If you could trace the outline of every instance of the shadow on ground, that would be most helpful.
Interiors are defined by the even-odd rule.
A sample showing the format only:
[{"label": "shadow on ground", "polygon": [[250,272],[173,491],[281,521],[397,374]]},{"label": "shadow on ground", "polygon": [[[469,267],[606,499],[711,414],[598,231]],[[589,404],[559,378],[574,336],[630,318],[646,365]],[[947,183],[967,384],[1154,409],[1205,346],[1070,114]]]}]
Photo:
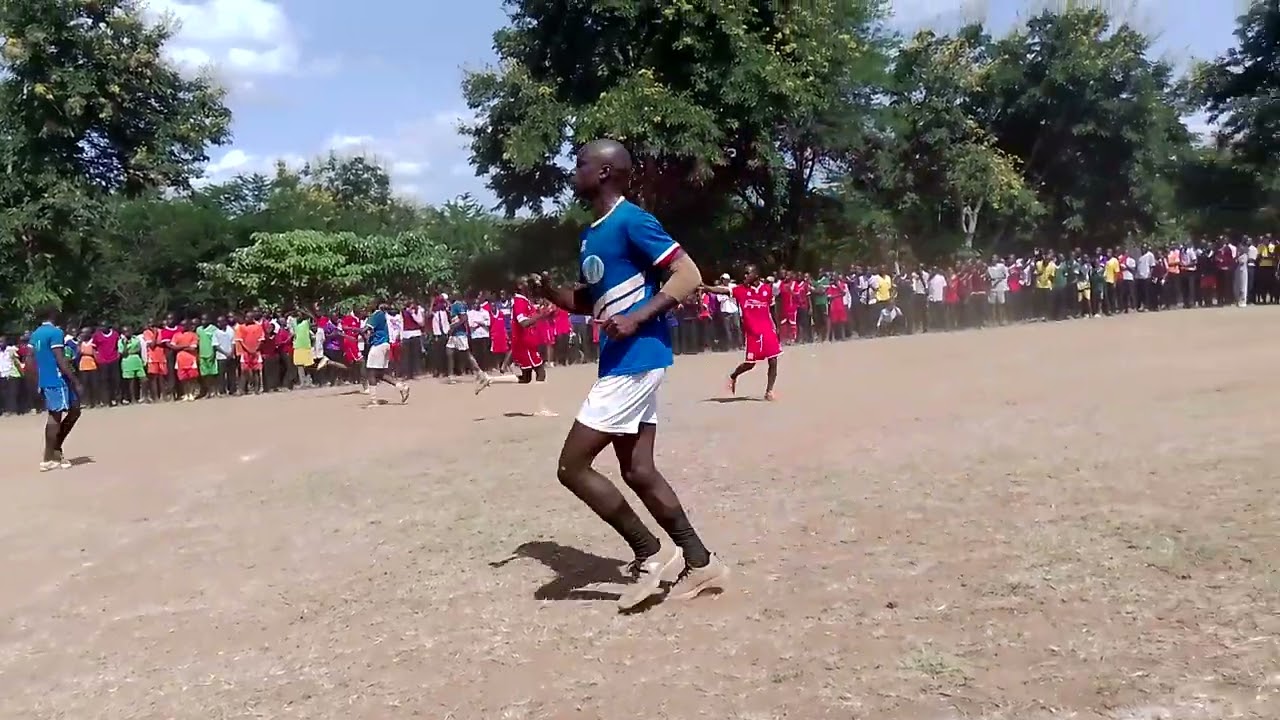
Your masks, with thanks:
[{"label": "shadow on ground", "polygon": [[630,581],[621,571],[626,561],[603,557],[551,541],[532,541],[520,544],[507,559],[489,563],[491,567],[500,568],[517,559],[524,558],[535,560],[553,572],[556,576],[534,592],[534,598],[540,600],[616,600],[621,596],[616,592],[583,589],[588,586],[602,583],[622,585]]}]

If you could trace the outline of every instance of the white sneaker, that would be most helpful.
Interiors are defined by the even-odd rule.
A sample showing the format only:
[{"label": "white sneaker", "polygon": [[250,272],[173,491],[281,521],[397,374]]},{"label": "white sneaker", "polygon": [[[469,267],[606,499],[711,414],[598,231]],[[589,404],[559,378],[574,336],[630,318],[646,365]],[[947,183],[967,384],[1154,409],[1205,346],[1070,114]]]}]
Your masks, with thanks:
[{"label": "white sneaker", "polygon": [[679,577],[683,562],[683,554],[679,547],[663,545],[656,554],[642,561],[637,560],[628,565],[627,570],[633,580],[633,584],[625,589],[618,601],[618,606],[621,611],[632,610],[653,596],[660,593],[663,582],[675,582]]}]

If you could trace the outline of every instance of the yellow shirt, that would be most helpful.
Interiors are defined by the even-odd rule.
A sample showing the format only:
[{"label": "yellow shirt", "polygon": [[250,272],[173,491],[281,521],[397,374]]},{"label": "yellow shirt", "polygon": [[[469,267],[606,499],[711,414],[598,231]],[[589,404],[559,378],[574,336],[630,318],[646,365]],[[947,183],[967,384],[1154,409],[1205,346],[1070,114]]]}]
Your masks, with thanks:
[{"label": "yellow shirt", "polygon": [[1052,261],[1037,261],[1036,266],[1036,287],[1039,289],[1051,289],[1053,280],[1056,274],[1056,264]]},{"label": "yellow shirt", "polygon": [[1263,243],[1258,246],[1258,266],[1265,267],[1273,267],[1275,264],[1275,250],[1274,246],[1268,243]]},{"label": "yellow shirt", "polygon": [[1113,257],[1108,259],[1104,267],[1104,281],[1109,284],[1115,284],[1120,268],[1119,260]]},{"label": "yellow shirt", "polygon": [[879,284],[875,292],[876,302],[888,302],[891,298],[893,283],[891,276],[882,274],[879,278]]}]

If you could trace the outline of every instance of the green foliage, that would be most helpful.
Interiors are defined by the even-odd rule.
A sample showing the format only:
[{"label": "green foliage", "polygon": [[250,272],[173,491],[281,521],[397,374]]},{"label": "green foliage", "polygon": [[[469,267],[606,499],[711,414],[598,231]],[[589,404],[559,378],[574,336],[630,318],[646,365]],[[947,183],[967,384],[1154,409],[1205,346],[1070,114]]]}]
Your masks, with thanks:
[{"label": "green foliage", "polygon": [[539,0],[506,0],[512,23],[494,36],[500,62],[496,68],[468,75],[463,84],[467,102],[480,119],[470,129],[473,161],[510,215],[521,208],[540,214],[544,200],[564,195],[568,175],[558,162],[577,145],[603,135],[628,143],[639,165],[632,192],[677,231],[705,226],[731,207],[746,218],[756,255],[770,248],[783,259],[796,255],[798,235],[820,212],[816,181],[848,165],[866,130],[880,76],[887,61],[887,39],[879,22],[883,9],[879,0],[830,0],[782,4],[760,0],[730,0],[725,2],[625,0],[597,3],[550,3]]},{"label": "green foliage", "polygon": [[210,284],[226,295],[267,307],[288,307],[319,302],[328,306],[351,307],[368,303],[373,298],[411,297],[420,294],[428,281],[447,283],[452,280],[453,258],[450,250],[420,232],[406,232],[391,236],[362,236],[347,232],[334,233],[312,230],[299,230],[280,233],[261,233],[254,236],[252,245],[234,250],[225,262],[203,264],[200,269]]},{"label": "green foliage", "polygon": [[8,0],[0,5],[0,177],[0,316],[29,311],[39,302],[60,301],[73,309],[87,301],[84,268],[98,259],[101,239],[92,229],[105,225],[109,193],[136,197],[157,188],[185,188],[206,160],[205,148],[227,140],[230,115],[223,105],[222,93],[205,78],[185,79],[162,59],[161,50],[171,31],[148,25],[133,0]]},{"label": "green foliage", "polygon": [[1200,64],[1193,72],[1191,85],[1205,105],[1211,121],[1221,122],[1218,138],[1225,147],[1230,147],[1239,159],[1257,166],[1280,166],[1280,67],[1277,60],[1280,56],[1280,3],[1275,0],[1255,0],[1238,20],[1236,34],[1239,44],[1211,62]]}]

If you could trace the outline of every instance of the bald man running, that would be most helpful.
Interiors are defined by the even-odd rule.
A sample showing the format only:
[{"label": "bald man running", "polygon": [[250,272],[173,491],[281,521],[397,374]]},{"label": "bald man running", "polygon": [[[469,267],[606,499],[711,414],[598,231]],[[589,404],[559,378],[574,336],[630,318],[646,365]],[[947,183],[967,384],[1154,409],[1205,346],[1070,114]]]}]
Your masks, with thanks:
[{"label": "bald man running", "polygon": [[[558,479],[628,542],[636,558],[627,568],[634,582],[619,598],[620,610],[630,610],[661,592],[663,583],[675,581],[666,596],[670,599],[690,599],[707,590],[723,589],[729,568],[706,548],[689,521],[679,499],[655,465],[654,455],[659,389],[674,356],[664,315],[701,284],[700,270],[651,214],[625,199],[633,165],[628,151],[614,140],[596,140],[578,150],[574,180],[575,193],[590,204],[596,219],[581,235],[579,284],[553,288],[549,276],[541,276],[534,290],[571,313],[590,314],[602,327],[599,375],[568,434],[559,459]],[[595,458],[608,446],[613,446],[624,481],[637,495],[674,545],[664,545],[655,537],[612,482],[591,467]]]}]

